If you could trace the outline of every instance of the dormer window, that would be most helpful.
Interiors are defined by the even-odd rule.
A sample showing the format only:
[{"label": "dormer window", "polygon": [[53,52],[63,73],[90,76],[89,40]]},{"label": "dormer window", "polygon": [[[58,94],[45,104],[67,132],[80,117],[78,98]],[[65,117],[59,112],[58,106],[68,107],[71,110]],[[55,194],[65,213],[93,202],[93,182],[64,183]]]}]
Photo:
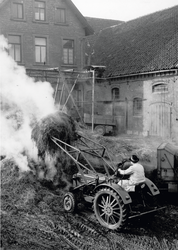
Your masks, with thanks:
[{"label": "dormer window", "polygon": [[163,93],[168,92],[168,85],[165,83],[157,83],[153,85],[152,88],[152,93]]}]

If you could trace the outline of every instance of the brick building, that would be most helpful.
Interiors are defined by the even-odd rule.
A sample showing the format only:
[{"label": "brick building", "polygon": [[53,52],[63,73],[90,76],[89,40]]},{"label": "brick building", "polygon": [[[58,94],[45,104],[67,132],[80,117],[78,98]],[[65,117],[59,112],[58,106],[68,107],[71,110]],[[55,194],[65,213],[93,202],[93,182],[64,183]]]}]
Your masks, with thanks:
[{"label": "brick building", "polygon": [[[18,64],[24,66],[28,75],[38,80],[50,82],[55,91],[54,96],[56,103],[64,104],[73,111],[74,105],[75,107],[73,100],[81,110],[81,102],[83,102],[83,83],[85,82],[84,77],[78,81],[73,90],[73,98],[70,98],[66,104],[66,100],[70,90],[74,84],[77,77],[76,73],[73,74],[73,71],[78,72],[82,71],[85,65],[85,40],[87,36],[93,34],[93,30],[84,17],[76,7],[71,0],[0,0],[0,34],[4,35],[7,38],[10,45],[9,53]],[[62,88],[64,90],[61,97]],[[63,88],[64,81],[66,86]]]},{"label": "brick building", "polygon": [[91,35],[93,31],[89,24],[72,2],[69,0],[44,0],[40,1],[34,0],[0,0],[0,34],[3,34],[7,38],[9,43],[11,46],[9,53],[15,60],[19,64],[31,69],[42,69],[54,67],[58,67],[61,69],[68,69],[72,68],[77,69],[81,69],[85,66],[84,53],[84,39],[87,35]]},{"label": "brick building", "polygon": [[172,138],[178,140],[178,25],[178,6],[175,7],[161,11],[126,22],[106,28],[94,35],[93,40],[92,50],[90,50],[95,52],[91,56],[91,63],[95,65],[106,65],[105,76],[106,80],[104,84],[110,87],[110,90],[107,89],[107,100],[111,99],[110,106],[117,124],[117,133],[139,134],[143,135],[160,136],[164,138]]},{"label": "brick building", "polygon": [[[87,114],[91,114],[92,102],[92,75],[81,73],[87,61],[93,65],[102,65],[107,66],[104,75],[95,76],[95,92],[94,115],[102,117],[113,117],[116,123],[116,133],[123,133],[147,135],[178,139],[178,31],[177,27],[178,19],[178,6],[135,19],[128,22],[91,18],[85,19],[70,0],[45,0],[41,1],[31,0],[0,0],[0,33],[7,37],[11,46],[9,53],[21,65],[25,66],[29,75],[44,80],[50,81],[55,90],[59,82],[59,87],[55,93],[56,102],[67,106],[70,113],[82,118]],[[49,71],[49,68],[56,68],[60,71]],[[69,91],[73,88],[71,96],[68,100]],[[64,81],[68,87],[63,91]],[[87,58],[85,58],[85,45],[87,53]],[[95,34],[91,36],[94,28]],[[59,72],[63,72],[62,77]],[[90,47],[86,46],[89,42]]]}]

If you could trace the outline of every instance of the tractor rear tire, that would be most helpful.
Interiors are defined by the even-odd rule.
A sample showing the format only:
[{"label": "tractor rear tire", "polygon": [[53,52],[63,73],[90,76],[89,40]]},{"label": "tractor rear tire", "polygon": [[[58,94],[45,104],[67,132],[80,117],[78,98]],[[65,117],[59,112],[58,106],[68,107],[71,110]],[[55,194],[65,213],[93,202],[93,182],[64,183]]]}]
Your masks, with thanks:
[{"label": "tractor rear tire", "polygon": [[69,192],[65,194],[63,200],[63,206],[65,211],[71,213],[75,211],[76,205],[76,200],[74,194],[71,192]]},{"label": "tractor rear tire", "polygon": [[106,187],[101,189],[96,193],[93,206],[95,214],[97,218],[97,219],[101,225],[109,229],[115,230],[123,228],[127,220],[128,213],[128,209],[126,205],[123,202],[121,198],[118,193],[110,188]]}]

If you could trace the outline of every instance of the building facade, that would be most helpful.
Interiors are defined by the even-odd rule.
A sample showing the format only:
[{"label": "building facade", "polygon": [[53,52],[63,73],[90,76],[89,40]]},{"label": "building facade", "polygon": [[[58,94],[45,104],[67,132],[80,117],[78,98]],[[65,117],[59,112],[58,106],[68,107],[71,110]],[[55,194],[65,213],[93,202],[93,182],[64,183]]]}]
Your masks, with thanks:
[{"label": "building facade", "polygon": [[110,89],[107,93],[111,99],[112,111],[117,124],[117,134],[123,133],[143,135],[158,136],[165,138],[171,138],[178,141],[178,48],[178,31],[177,27],[178,19],[178,4],[177,6],[123,23],[105,29],[94,35],[93,40],[93,53],[91,57],[92,64],[106,66],[105,77],[106,81]]},{"label": "building facade", "polygon": [[116,120],[117,124],[118,133],[123,133],[140,135],[149,136],[157,136],[165,138],[169,138],[178,139],[178,78],[176,70],[170,70],[163,73],[155,73],[142,75],[138,75],[136,79],[133,79],[131,76],[124,79],[120,78],[110,82],[111,90],[110,90],[113,95],[113,113]]},{"label": "building facade", "polygon": [[70,0],[45,0],[41,1],[33,0],[15,0],[9,1],[5,0],[1,0],[0,5],[0,34],[3,34],[7,38],[10,45],[9,53],[19,65],[25,66],[25,68],[36,69],[42,69],[54,67],[58,67],[62,70],[71,68],[76,69],[82,69],[85,64],[84,43],[85,37],[93,32],[92,28],[89,25],[86,20]]}]

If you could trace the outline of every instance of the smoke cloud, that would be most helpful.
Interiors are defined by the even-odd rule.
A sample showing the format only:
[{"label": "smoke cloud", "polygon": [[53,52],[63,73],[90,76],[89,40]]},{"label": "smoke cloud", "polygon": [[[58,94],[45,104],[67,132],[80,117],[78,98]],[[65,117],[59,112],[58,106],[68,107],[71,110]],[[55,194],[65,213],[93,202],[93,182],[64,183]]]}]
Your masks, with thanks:
[{"label": "smoke cloud", "polygon": [[37,150],[31,139],[31,133],[34,122],[51,113],[56,111],[53,96],[53,89],[48,82],[35,81],[34,79],[27,76],[24,67],[18,65],[8,54],[8,44],[4,36],[0,35],[0,105],[1,103],[0,112],[0,156],[13,157],[18,166],[23,170],[28,170],[28,162],[27,157],[33,159],[37,159]]}]

